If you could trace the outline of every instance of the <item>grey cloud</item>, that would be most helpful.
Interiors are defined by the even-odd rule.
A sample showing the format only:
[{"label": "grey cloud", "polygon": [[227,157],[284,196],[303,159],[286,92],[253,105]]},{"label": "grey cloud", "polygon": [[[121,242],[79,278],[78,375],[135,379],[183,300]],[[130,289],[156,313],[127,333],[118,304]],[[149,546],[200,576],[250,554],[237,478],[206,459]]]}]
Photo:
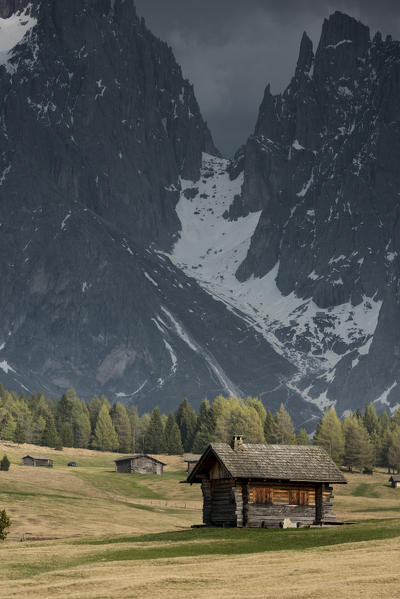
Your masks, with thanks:
[{"label": "grey cloud", "polygon": [[317,46],[323,20],[336,10],[341,10],[359,19],[370,27],[372,35],[378,28],[384,34],[391,33],[395,39],[400,37],[400,13],[398,0],[385,0],[378,2],[371,0],[303,0],[299,2],[292,0],[200,0],[136,0],[137,12],[143,16],[152,31],[171,45],[186,77],[194,83],[197,97],[204,116],[208,121],[216,143],[224,154],[232,155],[253,130],[265,86],[269,82],[274,92],[281,92],[289,82],[296,64],[302,31],[306,31]]}]

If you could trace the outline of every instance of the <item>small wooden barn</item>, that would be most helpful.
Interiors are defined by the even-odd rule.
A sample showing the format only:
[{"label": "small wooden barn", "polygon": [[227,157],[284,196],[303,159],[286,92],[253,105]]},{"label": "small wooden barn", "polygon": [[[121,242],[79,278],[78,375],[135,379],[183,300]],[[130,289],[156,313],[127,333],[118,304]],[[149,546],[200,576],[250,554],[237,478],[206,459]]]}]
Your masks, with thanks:
[{"label": "small wooden barn", "polygon": [[390,483],[391,481],[392,488],[400,488],[400,475],[392,475],[389,480]]},{"label": "small wooden barn", "polygon": [[52,468],[53,466],[53,460],[46,457],[40,456],[35,456],[27,455],[22,458],[22,460],[24,465],[28,466],[41,467],[45,467]]},{"label": "small wooden barn", "polygon": [[188,484],[201,483],[203,495],[203,520],[206,525],[242,527],[278,527],[288,523],[298,526],[336,522],[332,509],[332,484],[342,484],[347,482],[343,475],[323,449],[316,446],[245,444],[241,436],[235,436],[231,444],[223,443],[212,443],[205,451],[187,479]]},{"label": "small wooden barn", "polygon": [[124,456],[116,460],[115,459],[116,468],[116,472],[123,473],[157,474],[162,476],[163,472],[163,468],[166,464],[155,458],[146,454],[138,454],[131,456]]},{"label": "small wooden barn", "polygon": [[184,454],[184,460],[187,466],[187,472],[190,473],[193,469],[199,460],[201,456],[201,454],[197,454],[187,453],[188,454]]}]

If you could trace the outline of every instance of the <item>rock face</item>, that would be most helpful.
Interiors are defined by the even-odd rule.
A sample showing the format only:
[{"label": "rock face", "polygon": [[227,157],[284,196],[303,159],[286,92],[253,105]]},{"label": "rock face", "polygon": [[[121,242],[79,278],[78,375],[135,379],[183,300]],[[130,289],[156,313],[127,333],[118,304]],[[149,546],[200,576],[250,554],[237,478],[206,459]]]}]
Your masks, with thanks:
[{"label": "rock face", "polygon": [[298,423],[312,429],[319,410],[335,401],[340,412],[376,399],[381,407],[400,402],[397,378],[400,352],[398,325],[400,321],[399,278],[400,43],[376,37],[371,42],[367,27],[338,12],[324,22],[321,40],[315,55],[309,38],[304,34],[295,75],[283,95],[273,96],[267,86],[254,133],[232,163],[219,157],[189,82],[184,79],[169,47],[154,37],[138,17],[131,0],[0,0],[0,19],[8,19],[9,47],[0,53],[0,364],[2,382],[12,388],[45,389],[54,395],[73,385],[84,398],[96,392],[137,404],[141,410],[174,408],[186,394],[196,406],[203,397],[214,398],[219,392],[257,395],[273,410],[285,401]]},{"label": "rock face", "polygon": [[[304,33],[295,75],[283,94],[274,96],[266,89],[254,133],[249,139],[240,157],[244,170],[244,181],[240,198],[235,199],[236,215],[263,210],[246,257],[237,270],[238,281],[246,281],[252,276],[262,278],[276,266],[276,285],[285,298],[292,294],[304,300],[299,313],[287,315],[290,322],[273,330],[288,347],[300,350],[304,358],[325,357],[331,352],[327,377],[307,379],[307,397],[334,401],[343,409],[380,399],[382,404],[396,405],[400,400],[400,390],[397,386],[399,363],[399,282],[400,98],[400,44],[388,38],[384,42],[378,33],[371,42],[368,28],[352,18],[337,12],[324,22],[320,41],[314,56],[311,40]],[[336,318],[341,310],[355,326],[343,334],[343,319]]]},{"label": "rock face", "polygon": [[11,388],[44,389],[55,395],[71,385],[86,398],[97,392],[137,404],[144,411],[158,404],[164,410],[172,409],[186,395],[197,405],[203,397],[224,393],[257,394],[261,385],[275,406],[290,396],[304,419],[316,412],[295,393],[279,386],[279,379],[294,375],[295,367],[275,352],[263,335],[252,329],[174,265],[167,254],[179,236],[181,225],[176,210],[183,181],[197,180],[204,175],[202,154],[218,156],[189,82],[184,79],[169,47],[154,37],[137,16],[131,0],[45,0],[29,3],[0,0],[0,13],[13,27],[9,51],[0,55],[0,257],[2,280],[0,291],[0,365],[2,382]]}]

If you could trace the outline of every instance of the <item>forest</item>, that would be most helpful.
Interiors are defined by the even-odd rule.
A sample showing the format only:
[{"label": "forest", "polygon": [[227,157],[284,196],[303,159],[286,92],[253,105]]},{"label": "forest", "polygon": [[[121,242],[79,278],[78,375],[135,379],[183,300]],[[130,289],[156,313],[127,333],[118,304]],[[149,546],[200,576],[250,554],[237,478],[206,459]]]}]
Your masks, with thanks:
[{"label": "forest", "polygon": [[385,412],[378,416],[373,404],[339,419],[333,407],[327,409],[316,425],[314,435],[309,435],[305,429],[295,430],[291,416],[283,404],[275,414],[265,408],[258,398],[249,397],[245,400],[234,396],[228,397],[218,396],[211,403],[206,399],[202,400],[197,414],[186,397],[182,400],[175,413],[162,414],[157,406],[151,413],[139,414],[135,406],[128,407],[117,401],[111,405],[107,398],[94,396],[89,403],[80,399],[72,388],[55,401],[40,392],[29,395],[6,390],[0,382],[0,438],[21,444],[26,442],[51,447],[60,450],[64,447],[88,448],[102,451],[181,454],[185,452],[201,453],[210,442],[229,442],[233,434],[242,434],[247,443],[294,444],[304,445],[313,443],[323,446],[336,463],[349,469],[370,473],[377,466],[396,472],[400,472],[400,406],[391,417]]}]

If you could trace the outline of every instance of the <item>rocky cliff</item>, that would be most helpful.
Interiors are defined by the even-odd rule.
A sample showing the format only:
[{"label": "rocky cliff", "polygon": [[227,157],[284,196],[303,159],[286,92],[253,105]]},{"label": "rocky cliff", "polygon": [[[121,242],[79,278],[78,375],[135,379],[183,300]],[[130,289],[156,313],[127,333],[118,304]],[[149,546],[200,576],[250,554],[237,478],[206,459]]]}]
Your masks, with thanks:
[{"label": "rocky cliff", "polygon": [[[399,257],[400,131],[400,45],[389,37],[384,41],[379,33],[371,41],[368,28],[351,17],[337,12],[324,22],[320,41],[315,53],[308,35],[303,35],[295,74],[285,92],[275,96],[266,88],[254,133],[239,154],[231,176],[244,169],[244,181],[241,193],[231,208],[230,218],[260,210],[261,215],[246,256],[236,271],[237,279],[244,282],[253,276],[261,279],[275,267],[275,282],[284,299],[290,296],[303,300],[295,312],[287,311],[285,324],[274,329],[278,338],[310,363],[311,377],[305,377],[301,388],[310,400],[338,401],[339,409],[364,404],[370,400],[393,406],[400,401],[400,391],[397,387],[399,364]],[[315,361],[328,372],[316,379]]]},{"label": "rocky cliff", "polygon": [[198,107],[192,86],[184,79],[169,47],[151,35],[130,0],[0,0],[0,26],[6,24],[0,47],[0,357],[1,380],[10,387],[43,388],[54,395],[73,385],[85,398],[96,392],[137,403],[141,410],[174,408],[185,394],[196,404],[219,393],[257,394],[273,410],[285,401],[298,423],[313,429],[313,420],[324,407],[335,402],[339,412],[373,401],[382,409],[400,403],[397,377],[399,358],[399,275],[400,43],[376,35],[372,41],[366,26],[338,12],[325,21],[317,51],[304,33],[295,75],[284,93],[273,96],[267,86],[254,132],[232,162],[220,158]]},{"label": "rocky cliff", "polygon": [[[11,388],[44,389],[53,395],[72,385],[85,397],[98,392],[136,404],[144,411],[158,403],[163,410],[173,409],[186,394],[196,405],[204,396],[214,397],[219,393],[257,394],[260,387],[270,393],[275,406],[289,393],[279,389],[279,379],[296,371],[286,359],[277,354],[260,332],[254,331],[173,264],[167,254],[180,236],[181,224],[176,209],[183,182],[210,176],[204,170],[203,155],[219,161],[209,130],[203,120],[190,83],[184,79],[169,47],[151,34],[128,0],[45,0],[29,3],[0,0],[0,13],[9,33],[9,47],[2,50],[0,72],[0,223],[0,259],[2,279],[0,290],[0,366],[3,382]],[[313,412],[295,392],[289,392],[300,413],[307,417]]]}]

